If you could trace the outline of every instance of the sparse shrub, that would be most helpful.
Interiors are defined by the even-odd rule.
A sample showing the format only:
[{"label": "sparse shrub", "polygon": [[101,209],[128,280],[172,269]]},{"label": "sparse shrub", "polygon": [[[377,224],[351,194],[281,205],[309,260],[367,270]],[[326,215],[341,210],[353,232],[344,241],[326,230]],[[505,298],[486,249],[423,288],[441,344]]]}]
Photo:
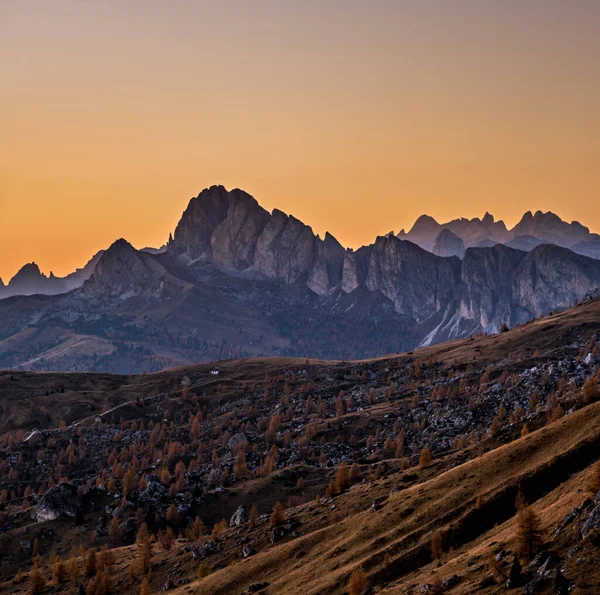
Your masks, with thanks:
[{"label": "sparse shrub", "polygon": [[87,578],[91,578],[96,574],[97,568],[96,552],[95,549],[90,549],[86,556],[85,563],[85,567],[84,571]]},{"label": "sparse shrub", "polygon": [[34,568],[30,575],[30,591],[31,595],[36,595],[42,593],[46,586],[46,581],[40,569],[38,568]]},{"label": "sparse shrub", "polygon": [[140,552],[139,563],[139,572],[143,575],[148,573],[151,568],[151,546],[149,537],[146,536],[142,544]]},{"label": "sparse shrub", "polygon": [[198,567],[197,572],[197,576],[198,580],[201,580],[206,577],[211,573],[210,567],[205,563],[201,563]]},{"label": "sparse shrub", "polygon": [[160,535],[160,542],[164,550],[167,551],[171,549],[174,537],[173,529],[169,526],[166,531]]},{"label": "sparse shrub", "polygon": [[223,520],[213,526],[213,529],[211,535],[213,542],[216,542],[220,536],[227,528],[227,523],[223,518]]},{"label": "sparse shrub", "polygon": [[348,486],[350,482],[348,468],[347,464],[344,461],[339,467],[336,476],[335,482],[337,493],[343,492]]},{"label": "sparse shrub", "polygon": [[422,469],[427,468],[431,463],[432,458],[430,449],[427,447],[423,449],[422,449],[420,453],[419,460],[419,467]]},{"label": "sparse shrub", "polygon": [[75,587],[77,585],[79,578],[79,570],[76,557],[73,552],[69,561],[68,570],[71,587]]},{"label": "sparse shrub", "polygon": [[583,390],[583,396],[585,402],[590,402],[596,400],[600,398],[600,388],[596,380],[591,376],[584,381]]},{"label": "sparse shrub", "polygon": [[326,497],[331,498],[337,495],[338,493],[336,481],[332,479],[326,488],[325,493]]},{"label": "sparse shrub", "polygon": [[282,525],[285,519],[284,514],[284,508],[281,502],[277,501],[273,508],[273,510],[269,520],[269,526],[272,528]]},{"label": "sparse shrub", "polygon": [[366,574],[362,567],[358,567],[352,574],[349,581],[348,586],[348,591],[349,595],[362,595],[367,590],[368,586],[368,579]]},{"label": "sparse shrub", "polygon": [[113,518],[109,524],[108,535],[110,540],[113,544],[118,542],[121,537],[121,529],[117,518]]},{"label": "sparse shrub", "polygon": [[432,535],[430,542],[430,548],[432,556],[435,559],[440,560],[444,553],[442,536],[440,530],[435,530]]},{"label": "sparse shrub", "polygon": [[52,582],[56,585],[61,584],[65,579],[66,575],[66,571],[65,566],[60,556],[58,556],[53,566],[52,575]]}]

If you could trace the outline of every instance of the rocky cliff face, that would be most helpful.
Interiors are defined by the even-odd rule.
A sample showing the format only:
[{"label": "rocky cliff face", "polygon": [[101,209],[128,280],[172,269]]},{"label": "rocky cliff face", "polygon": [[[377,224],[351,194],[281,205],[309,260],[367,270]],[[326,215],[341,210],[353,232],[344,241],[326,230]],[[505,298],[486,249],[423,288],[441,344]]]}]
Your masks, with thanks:
[{"label": "rocky cliff face", "polygon": [[213,186],[192,199],[175,231],[174,238],[168,248],[170,253],[191,260],[202,260],[241,271],[253,270],[267,277],[290,285],[302,280],[317,294],[322,295],[339,284],[342,271],[344,248],[328,233],[323,241],[314,234],[311,228],[294,217],[276,209],[270,214],[260,206],[254,198],[240,190],[228,191],[221,186]]},{"label": "rocky cliff face", "polygon": [[600,261],[587,258],[561,247],[547,244],[539,246],[527,254],[520,263],[512,284],[514,302],[535,317],[555,309],[563,309],[574,305],[584,296],[600,286]]},{"label": "rocky cliff face", "polygon": [[512,317],[513,302],[512,289],[512,280],[519,265],[526,253],[498,245],[491,248],[473,248],[466,251],[462,269],[458,311],[460,317],[464,320],[475,323],[478,328],[485,331],[497,332],[503,322],[510,322]]},{"label": "rocky cliff face", "polygon": [[124,239],[119,239],[110,246],[103,254],[96,265],[93,274],[80,290],[81,295],[109,298],[117,298],[123,301],[136,297],[159,299],[166,293],[185,289],[186,283],[172,277],[156,256],[137,250]]},{"label": "rocky cliff face", "polygon": [[460,278],[460,261],[454,258],[446,259],[437,257],[409,242],[400,240],[394,236],[378,237],[370,252],[363,284],[371,291],[381,293],[393,303],[397,313],[421,322],[442,309],[452,299]]},{"label": "rocky cliff face", "polygon": [[460,337],[477,332],[498,332],[503,323],[513,326],[552,311],[572,306],[600,285],[600,262],[580,256],[567,249],[551,245],[540,245],[528,253],[512,249],[502,245],[497,245],[492,248],[467,248],[462,266],[461,281],[456,293],[456,298],[450,302],[444,313],[443,321],[422,341],[427,344]]}]

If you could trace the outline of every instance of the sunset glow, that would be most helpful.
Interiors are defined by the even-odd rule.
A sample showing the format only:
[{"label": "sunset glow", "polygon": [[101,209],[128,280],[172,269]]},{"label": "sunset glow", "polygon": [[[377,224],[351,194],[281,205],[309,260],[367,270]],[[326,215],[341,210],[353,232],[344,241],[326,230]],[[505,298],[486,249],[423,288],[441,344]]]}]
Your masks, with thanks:
[{"label": "sunset glow", "polygon": [[6,282],[25,262],[36,261],[45,273],[66,274],[121,236],[138,247],[163,245],[191,197],[212,183],[245,189],[267,209],[279,208],[300,218],[322,235],[328,229],[345,246],[356,247],[373,241],[376,235],[409,226],[424,212],[442,221],[461,216],[482,216],[487,209],[510,226],[527,210],[552,210],[568,221],[576,219],[600,233],[600,81],[600,3],[594,0],[468,1],[343,0],[288,2],[284,0],[126,1],[0,1],[0,255],[0,276]]}]

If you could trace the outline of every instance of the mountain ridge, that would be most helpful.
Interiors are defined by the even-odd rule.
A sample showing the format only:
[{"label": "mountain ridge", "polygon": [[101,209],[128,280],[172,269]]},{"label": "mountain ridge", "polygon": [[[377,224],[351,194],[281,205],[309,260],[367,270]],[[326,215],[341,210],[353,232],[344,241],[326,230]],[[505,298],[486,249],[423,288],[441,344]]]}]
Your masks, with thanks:
[{"label": "mountain ridge", "polygon": [[[300,220],[277,209],[269,213],[248,193],[213,185],[191,200],[164,251],[138,250],[121,238],[100,254],[89,277],[70,292],[47,296],[15,296],[0,301],[0,367],[42,370],[94,370],[126,373],[161,370],[165,367],[221,358],[286,355],[339,359],[373,357],[479,333],[497,333],[504,325],[513,326],[573,304],[600,287],[600,262],[558,246],[540,245],[525,253],[499,243],[489,247],[466,247],[462,257],[437,255],[408,240],[388,234],[356,250],[346,249],[329,233],[322,239]],[[491,215],[484,217],[488,225],[497,225]],[[33,265],[25,271],[40,276]],[[426,228],[432,218],[423,220]]]},{"label": "mountain ridge", "polygon": [[600,235],[590,232],[589,228],[574,220],[570,224],[551,211],[543,212],[539,209],[534,215],[530,210],[525,213],[512,229],[508,229],[502,220],[496,221],[488,211],[481,220],[476,217],[471,219],[463,218],[454,219],[445,223],[439,223],[429,215],[421,215],[408,232],[401,230],[397,235],[402,239],[413,241],[428,251],[434,251],[437,238],[445,229],[454,234],[464,242],[465,247],[474,247],[491,242],[501,243],[527,251],[540,244],[549,243],[572,249],[576,252],[594,258],[600,258]]},{"label": "mountain ridge", "polygon": [[[194,260],[211,261],[223,267],[239,270],[255,267],[256,272],[292,283],[312,265],[311,289],[322,295],[338,284],[343,266],[343,253],[355,253],[365,247],[353,249],[343,247],[328,230],[322,240],[310,226],[276,208],[270,213],[261,206],[255,198],[239,188],[228,191],[221,185],[212,185],[190,200],[169,240],[159,248],[144,247],[140,251],[155,255],[167,252]],[[511,230],[502,220],[498,221],[487,211],[482,218],[457,218],[445,223],[439,223],[430,215],[420,215],[408,232],[401,230],[396,237],[410,241],[439,256],[463,256],[467,247],[490,247],[498,242],[526,252],[545,242],[571,248],[575,253],[600,260],[600,236],[577,221],[567,222],[551,211],[545,213],[539,210],[534,213],[527,211]],[[104,250],[100,250],[81,268],[62,278],[43,274],[34,262],[25,264],[6,285],[0,278],[0,300],[15,295],[31,295],[37,293],[49,295],[64,293],[81,286],[91,275]],[[272,255],[282,251],[288,251],[287,261],[279,263],[280,269],[276,270]],[[296,255],[291,245],[299,241],[304,251]],[[259,252],[255,264],[255,251],[258,246]]]}]

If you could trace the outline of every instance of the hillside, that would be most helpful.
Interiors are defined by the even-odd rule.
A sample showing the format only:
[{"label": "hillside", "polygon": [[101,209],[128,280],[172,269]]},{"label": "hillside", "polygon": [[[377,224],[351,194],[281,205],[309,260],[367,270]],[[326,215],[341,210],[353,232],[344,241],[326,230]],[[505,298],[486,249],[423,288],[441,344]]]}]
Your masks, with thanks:
[{"label": "hillside", "polygon": [[[600,401],[599,382],[600,300],[596,299],[497,335],[463,339],[389,357],[344,362],[290,358],[242,359],[178,368],[144,376],[10,372],[0,374],[1,496],[0,562],[2,587],[8,593],[28,593],[32,580],[44,579],[46,592],[73,592],[138,593],[145,576],[149,592],[232,594],[347,594],[350,579],[365,578],[372,593],[405,593],[596,592],[600,585],[597,551],[600,510],[594,498],[600,487],[597,463],[600,443]],[[539,520],[541,540],[531,555],[519,550],[517,525],[528,503]],[[91,549],[97,550],[95,570],[87,567]],[[284,505],[281,512],[270,515],[278,501]],[[58,585],[49,584],[53,571]]]}]

